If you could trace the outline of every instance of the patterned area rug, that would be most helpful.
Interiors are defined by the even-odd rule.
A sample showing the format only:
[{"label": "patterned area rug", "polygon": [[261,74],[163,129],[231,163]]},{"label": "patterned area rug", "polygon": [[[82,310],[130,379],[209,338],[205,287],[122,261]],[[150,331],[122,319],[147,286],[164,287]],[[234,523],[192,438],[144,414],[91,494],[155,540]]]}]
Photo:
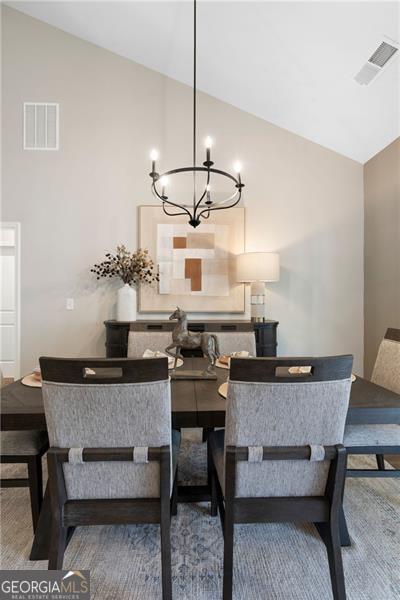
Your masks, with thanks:
[{"label": "patterned area rug", "polygon": [[[234,600],[330,600],[332,596],[325,548],[313,526],[284,524],[236,525],[234,564]],[[400,480],[351,479],[346,484],[345,508],[353,546],[343,549],[343,556],[348,600],[399,600],[400,596]],[[92,600],[157,600],[161,599],[159,527],[152,525],[136,526],[109,526],[79,528],[75,533],[65,554],[64,567],[72,569],[91,569]],[[210,517],[208,504],[178,505],[178,516],[172,519],[172,561],[174,598],[178,600],[216,600],[222,598],[222,570],[223,542],[219,519]],[[46,569],[46,562],[30,562],[28,558],[32,539],[28,490],[15,488],[2,490],[1,568]],[[183,483],[202,483],[206,473],[206,450],[200,439],[200,430],[186,430],[181,449],[180,473]],[[365,467],[374,466],[373,459],[358,458],[357,463]]]}]

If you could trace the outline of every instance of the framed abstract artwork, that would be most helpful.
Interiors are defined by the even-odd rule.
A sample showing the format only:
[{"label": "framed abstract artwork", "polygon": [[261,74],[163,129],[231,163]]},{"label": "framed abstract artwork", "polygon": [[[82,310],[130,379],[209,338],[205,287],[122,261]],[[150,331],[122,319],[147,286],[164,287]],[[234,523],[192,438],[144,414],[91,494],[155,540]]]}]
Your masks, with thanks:
[{"label": "framed abstract artwork", "polygon": [[244,251],[244,208],[233,208],[227,211],[214,211],[208,220],[195,229],[188,224],[186,217],[167,217],[160,206],[140,206],[139,211],[139,246],[147,249],[159,268],[159,285],[141,285],[139,289],[139,312],[157,313],[172,312],[178,305],[187,312],[216,312],[243,313],[245,308],[244,299],[244,284],[235,283],[234,256]]}]

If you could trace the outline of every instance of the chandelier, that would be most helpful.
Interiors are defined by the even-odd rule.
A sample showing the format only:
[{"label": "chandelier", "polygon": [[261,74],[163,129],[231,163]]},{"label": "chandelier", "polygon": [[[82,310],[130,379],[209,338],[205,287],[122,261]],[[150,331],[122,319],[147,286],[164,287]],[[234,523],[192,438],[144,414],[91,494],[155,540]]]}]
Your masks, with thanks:
[{"label": "chandelier", "polygon": [[[240,173],[241,169],[240,163],[235,163],[234,168],[235,175],[219,169],[214,168],[214,164],[211,158],[212,139],[208,136],[205,141],[206,151],[206,159],[201,166],[196,164],[196,125],[197,121],[196,108],[197,93],[196,82],[197,41],[196,0],[194,1],[193,17],[194,21],[193,70],[193,166],[182,167],[170,170],[160,174],[157,172],[156,165],[158,154],[157,150],[152,150],[150,156],[152,163],[150,175],[152,181],[151,188],[153,193],[161,202],[164,213],[170,216],[186,215],[191,226],[195,228],[201,223],[201,219],[208,219],[213,211],[232,208],[240,202],[243,186]],[[170,177],[182,173],[193,173],[193,200],[191,204],[180,204],[174,201],[166,192]],[[213,198],[212,182],[217,177],[224,177],[230,181],[231,189],[231,194],[222,200]],[[198,173],[204,173],[206,182],[203,189],[197,194],[196,177]]]}]

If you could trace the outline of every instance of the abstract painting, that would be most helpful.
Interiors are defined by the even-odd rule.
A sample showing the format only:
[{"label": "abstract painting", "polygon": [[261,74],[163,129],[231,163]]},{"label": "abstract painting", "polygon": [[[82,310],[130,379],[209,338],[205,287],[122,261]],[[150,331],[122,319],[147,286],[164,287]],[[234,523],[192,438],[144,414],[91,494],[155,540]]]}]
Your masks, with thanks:
[{"label": "abstract painting", "polygon": [[206,296],[229,296],[229,227],[225,225],[203,224],[195,232],[189,224],[157,224],[157,250],[156,261],[158,265],[160,278],[159,287],[159,294],[201,295]]},{"label": "abstract painting", "polygon": [[167,217],[160,207],[144,206],[139,208],[140,247],[147,248],[157,264],[159,271],[159,286],[141,286],[139,292],[139,312],[170,312],[178,305],[185,310],[191,312],[244,312],[244,285],[235,283],[233,257],[244,250],[244,208],[237,208],[215,212],[206,223],[202,222],[196,230],[192,228],[185,217]]}]

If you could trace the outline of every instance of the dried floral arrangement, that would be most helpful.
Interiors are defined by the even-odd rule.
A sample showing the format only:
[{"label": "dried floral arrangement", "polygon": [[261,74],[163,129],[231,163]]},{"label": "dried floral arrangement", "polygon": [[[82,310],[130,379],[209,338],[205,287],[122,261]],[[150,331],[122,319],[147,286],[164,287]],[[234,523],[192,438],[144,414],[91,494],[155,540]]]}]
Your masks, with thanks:
[{"label": "dried floral arrangement", "polygon": [[140,282],[151,283],[159,281],[159,276],[155,269],[155,265],[153,261],[150,257],[147,249],[139,249],[133,252],[129,252],[123,244],[117,247],[116,254],[106,253],[106,260],[94,265],[90,272],[95,274],[97,279],[106,278],[118,277],[126,284],[135,285]]}]

